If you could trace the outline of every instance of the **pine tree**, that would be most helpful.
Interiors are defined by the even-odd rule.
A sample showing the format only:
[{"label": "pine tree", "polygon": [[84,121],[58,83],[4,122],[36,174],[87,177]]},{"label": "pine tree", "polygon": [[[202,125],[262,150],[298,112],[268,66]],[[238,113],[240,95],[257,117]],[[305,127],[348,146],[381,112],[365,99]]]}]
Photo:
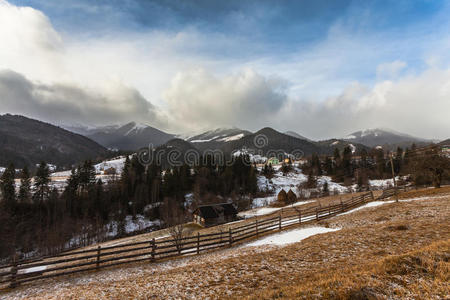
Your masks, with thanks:
[{"label": "pine tree", "polygon": [[396,174],[399,174],[403,164],[403,149],[400,147],[398,147],[394,162],[394,170]]},{"label": "pine tree", "polygon": [[27,167],[24,167],[22,170],[20,177],[21,177],[21,183],[19,191],[18,200],[21,203],[29,203],[29,202],[31,198],[31,180],[29,172]]},{"label": "pine tree", "polygon": [[15,208],[16,202],[15,183],[14,178],[15,180],[15,169],[13,164],[10,164],[6,170],[4,172],[0,180],[0,189],[2,194],[3,200],[6,206],[9,210],[14,210]]},{"label": "pine tree", "polygon": [[311,170],[308,176],[306,184],[306,188],[316,188],[317,186],[317,180],[312,171]]},{"label": "pine tree", "polygon": [[377,149],[376,152],[376,165],[377,169],[378,177],[382,179],[383,178],[385,169],[386,163],[384,155],[384,151],[381,149]]},{"label": "pine tree", "polygon": [[35,191],[33,197],[34,201],[38,203],[43,203],[46,199],[48,196],[49,191],[49,187],[50,177],[49,179],[50,172],[48,167],[46,163],[45,162],[41,162],[41,163],[38,167],[35,178]]},{"label": "pine tree", "polygon": [[78,173],[78,183],[82,190],[87,191],[91,186],[95,184],[96,180],[95,176],[96,174],[95,169],[91,161],[87,160],[79,167],[77,171]]},{"label": "pine tree", "polygon": [[316,153],[314,153],[311,158],[311,166],[313,170],[317,176],[321,176],[322,174],[322,170],[321,163],[319,157]]},{"label": "pine tree", "polygon": [[340,159],[341,161],[340,153],[338,148],[335,148],[334,151],[334,159],[335,163],[337,166],[340,165]]},{"label": "pine tree", "polygon": [[353,176],[352,163],[352,151],[350,147],[348,146],[347,145],[344,149],[342,159],[342,167],[344,171],[345,176],[347,177],[351,177]]},{"label": "pine tree", "polygon": [[326,156],[325,161],[324,167],[325,171],[328,176],[333,175],[334,173],[333,163],[330,157],[328,156]]},{"label": "pine tree", "polygon": [[323,193],[323,195],[328,196],[329,194],[329,186],[327,181],[325,181],[323,185],[322,191]]}]

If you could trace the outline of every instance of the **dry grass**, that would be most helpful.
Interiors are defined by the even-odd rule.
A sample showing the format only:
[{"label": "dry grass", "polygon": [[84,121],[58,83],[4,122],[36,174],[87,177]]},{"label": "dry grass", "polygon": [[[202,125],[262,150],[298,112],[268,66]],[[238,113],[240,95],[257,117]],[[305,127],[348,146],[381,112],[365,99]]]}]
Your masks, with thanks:
[{"label": "dry grass", "polygon": [[348,267],[333,271],[321,270],[306,281],[302,280],[295,284],[284,286],[275,290],[266,290],[251,297],[253,299],[315,299],[319,298],[332,299],[389,299],[393,297],[408,299],[443,299],[450,294],[450,288],[449,284],[450,278],[450,240],[444,240],[401,255],[390,255],[364,266]]},{"label": "dry grass", "polygon": [[322,222],[324,226],[344,228],[339,231],[313,236],[300,242],[283,247],[238,247],[169,262],[152,264],[147,263],[120,268],[37,282],[0,295],[2,299],[26,298],[35,299],[208,299],[261,299],[288,298],[382,299],[387,298],[443,299],[450,292],[447,283],[449,279],[450,196],[423,201],[392,203],[332,218]]},{"label": "dry grass", "polygon": [[418,197],[435,196],[435,195],[450,194],[450,186],[445,186],[437,189],[435,188],[425,188],[403,192],[399,193],[399,199],[405,199]]}]

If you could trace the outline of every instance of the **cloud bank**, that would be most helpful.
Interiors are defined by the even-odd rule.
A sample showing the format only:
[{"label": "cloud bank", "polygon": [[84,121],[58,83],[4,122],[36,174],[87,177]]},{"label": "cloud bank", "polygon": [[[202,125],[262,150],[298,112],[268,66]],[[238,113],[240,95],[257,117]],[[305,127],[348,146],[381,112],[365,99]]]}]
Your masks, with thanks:
[{"label": "cloud bank", "polygon": [[123,85],[119,83],[112,83],[108,86],[102,88],[101,92],[78,87],[74,85],[54,84],[40,84],[33,82],[17,72],[0,70],[0,102],[2,111],[14,114],[21,114],[57,124],[100,124],[123,123],[131,119],[149,122],[159,127],[167,127],[167,121],[163,115],[135,89]]},{"label": "cloud bank", "polygon": [[[271,126],[279,130],[293,130],[315,139],[342,136],[363,128],[386,127],[428,138],[448,138],[450,123],[447,113],[450,109],[450,27],[444,10],[433,24],[419,24],[410,28],[408,32],[389,31],[382,35],[369,32],[364,21],[379,17],[357,11],[363,17],[341,16],[331,25],[322,40],[283,52],[274,49],[272,44],[267,45],[254,38],[249,42],[242,36],[216,32],[204,32],[195,26],[185,26],[181,29],[169,31],[158,29],[104,33],[100,35],[57,30],[46,14],[34,8],[17,6],[0,0],[0,113],[16,113],[59,124],[104,125],[138,121],[175,133],[192,132],[224,126],[236,126],[251,130]],[[235,12],[228,23],[238,22],[250,27],[239,33],[256,30],[258,18],[264,18],[267,13],[259,9],[258,16],[247,20]]]}]

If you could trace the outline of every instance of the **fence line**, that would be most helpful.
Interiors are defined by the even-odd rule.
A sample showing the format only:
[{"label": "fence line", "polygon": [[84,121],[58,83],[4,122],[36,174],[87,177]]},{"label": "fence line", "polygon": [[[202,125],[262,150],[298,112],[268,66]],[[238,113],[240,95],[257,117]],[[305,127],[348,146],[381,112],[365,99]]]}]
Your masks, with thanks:
[{"label": "fence line", "polygon": [[383,190],[383,193],[376,199],[382,200],[396,195],[396,190],[398,191],[402,191],[404,192],[415,189],[417,187],[412,186],[408,186],[404,185],[405,186],[399,186],[396,188],[394,187]]},{"label": "fence line", "polygon": [[234,245],[273,231],[279,231],[292,226],[326,219],[374,200],[373,193],[369,192],[338,204],[320,207],[314,207],[303,210],[297,209],[290,214],[285,216],[280,215],[261,219],[256,218],[254,222],[223,231],[205,234],[198,233],[192,236],[183,237],[178,239],[157,240],[153,239],[146,241],[103,247],[99,246],[93,249],[76,251],[69,253],[61,253],[54,256],[32,261],[17,261],[7,266],[0,266],[0,285],[9,283],[9,287],[13,288],[20,284],[37,280],[88,271],[96,270],[121,264],[144,261],[153,262],[171,258],[198,254],[216,249],[231,247]]}]

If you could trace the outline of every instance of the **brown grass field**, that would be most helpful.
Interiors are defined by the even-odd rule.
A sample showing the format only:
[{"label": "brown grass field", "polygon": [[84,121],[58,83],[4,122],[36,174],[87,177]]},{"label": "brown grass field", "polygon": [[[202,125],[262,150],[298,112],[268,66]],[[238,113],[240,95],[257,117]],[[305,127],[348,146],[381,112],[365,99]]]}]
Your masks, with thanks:
[{"label": "brown grass field", "polygon": [[[242,245],[219,251],[158,263],[142,263],[35,282],[9,291],[0,292],[0,299],[449,299],[450,291],[450,188],[416,190],[402,193],[399,198],[403,201],[360,210],[318,222],[323,226],[343,228],[338,231],[312,236],[302,241],[284,246],[271,246],[249,247]],[[429,197],[422,200],[417,197]]]}]

